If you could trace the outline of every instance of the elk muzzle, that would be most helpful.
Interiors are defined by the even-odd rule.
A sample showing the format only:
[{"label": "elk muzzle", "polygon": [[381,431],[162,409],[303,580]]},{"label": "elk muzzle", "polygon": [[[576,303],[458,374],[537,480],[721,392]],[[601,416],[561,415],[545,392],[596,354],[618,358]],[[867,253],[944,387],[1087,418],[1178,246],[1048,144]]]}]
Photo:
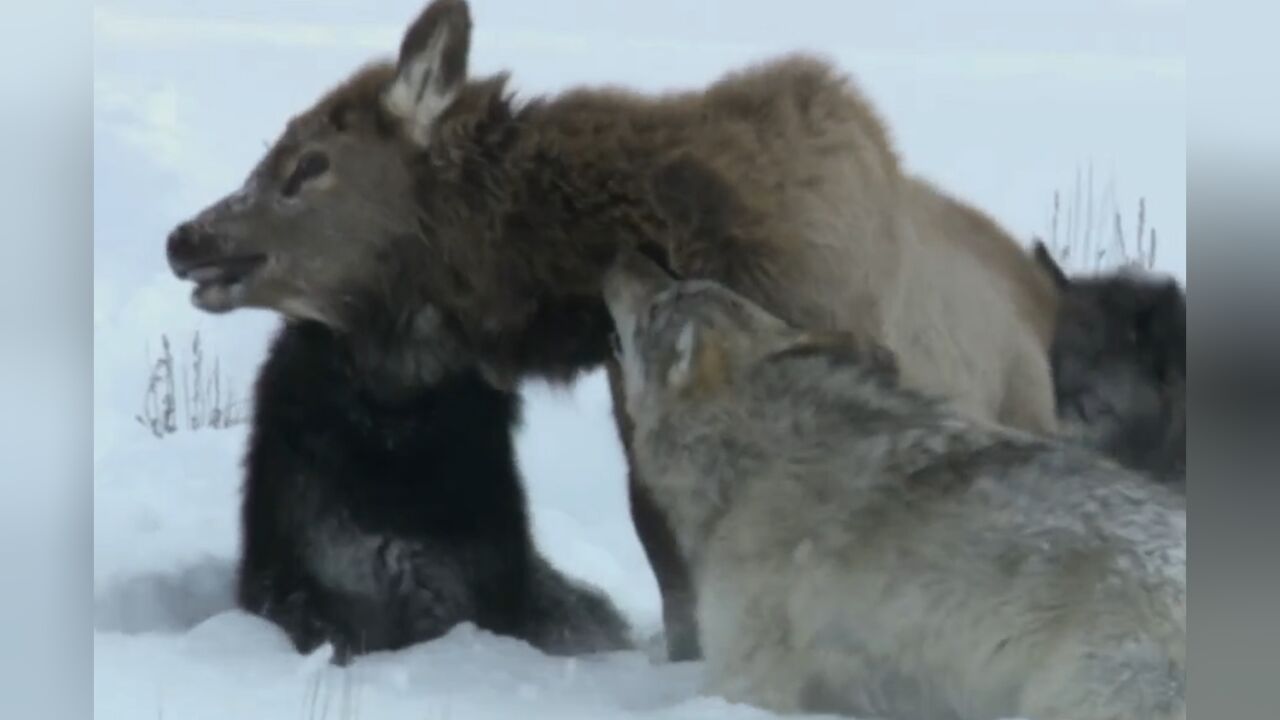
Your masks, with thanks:
[{"label": "elk muzzle", "polygon": [[166,251],[169,265],[173,273],[180,279],[193,281],[196,285],[192,295],[193,302],[200,308],[213,312],[231,310],[243,300],[246,280],[266,262],[266,255],[261,253],[238,253],[231,251],[226,238],[197,220],[178,225],[167,238]]}]

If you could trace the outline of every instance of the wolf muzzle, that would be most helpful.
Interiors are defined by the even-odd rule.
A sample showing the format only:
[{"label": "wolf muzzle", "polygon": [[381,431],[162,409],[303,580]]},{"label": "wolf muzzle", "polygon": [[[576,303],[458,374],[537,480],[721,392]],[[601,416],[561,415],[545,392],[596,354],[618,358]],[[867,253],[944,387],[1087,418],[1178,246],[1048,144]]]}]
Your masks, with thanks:
[{"label": "wolf muzzle", "polygon": [[629,250],[620,254],[603,278],[602,290],[605,301],[616,324],[630,326],[634,317],[646,307],[659,293],[675,284],[676,280],[653,261],[636,251]]}]

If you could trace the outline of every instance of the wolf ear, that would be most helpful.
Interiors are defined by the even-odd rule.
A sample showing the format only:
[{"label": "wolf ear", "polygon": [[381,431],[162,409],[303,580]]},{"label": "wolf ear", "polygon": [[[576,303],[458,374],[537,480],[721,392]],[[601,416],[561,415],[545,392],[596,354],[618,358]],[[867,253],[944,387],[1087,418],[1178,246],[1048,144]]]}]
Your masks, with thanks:
[{"label": "wolf ear", "polygon": [[672,387],[679,388],[687,385],[693,374],[692,370],[695,360],[699,332],[696,326],[691,322],[686,322],[677,338],[675,346],[675,354],[667,370],[666,376],[667,384]]},{"label": "wolf ear", "polygon": [[1070,281],[1060,266],[1053,258],[1046,245],[1041,241],[1037,239],[1034,244],[1033,251],[1033,257],[1059,289],[1064,289],[1070,285]]},{"label": "wolf ear", "polygon": [[466,80],[471,28],[469,8],[465,0],[434,0],[407,30],[402,41],[395,78],[381,96],[384,109],[401,122],[408,136],[419,145],[426,146],[433,123],[452,103]]},{"label": "wolf ear", "polygon": [[674,356],[666,371],[666,381],[669,388],[682,392],[703,392],[715,389],[727,379],[727,359],[725,349],[718,340],[715,332],[700,327],[695,323],[689,320],[680,331],[674,347]]}]

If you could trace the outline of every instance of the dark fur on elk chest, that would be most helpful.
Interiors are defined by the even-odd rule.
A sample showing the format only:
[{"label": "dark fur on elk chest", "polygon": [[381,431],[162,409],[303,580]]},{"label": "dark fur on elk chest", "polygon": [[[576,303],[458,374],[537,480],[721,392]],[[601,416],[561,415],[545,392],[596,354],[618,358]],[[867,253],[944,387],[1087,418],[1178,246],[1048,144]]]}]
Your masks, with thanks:
[{"label": "dark fur on elk chest", "polygon": [[625,626],[603,597],[562,577],[533,550],[512,435],[519,418],[519,396],[493,388],[475,370],[451,371],[429,385],[397,388],[366,382],[343,342],[327,328],[314,323],[290,323],[279,334],[257,382],[254,424],[246,460],[239,597],[242,606],[281,625],[301,652],[332,641],[341,660],[361,651],[393,649],[439,636],[464,620],[494,632],[523,638],[540,646],[564,650],[575,637],[588,646],[591,626],[604,632],[603,645],[625,643]]}]

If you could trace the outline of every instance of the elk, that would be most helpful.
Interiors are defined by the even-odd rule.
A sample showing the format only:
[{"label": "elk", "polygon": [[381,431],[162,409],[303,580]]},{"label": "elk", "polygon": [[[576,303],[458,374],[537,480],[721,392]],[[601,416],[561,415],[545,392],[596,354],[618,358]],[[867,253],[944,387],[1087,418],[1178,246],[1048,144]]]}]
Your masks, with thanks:
[{"label": "elk", "polygon": [[[194,283],[193,303],[211,313],[266,307],[291,318],[318,321],[343,334],[412,337],[416,319],[429,310],[499,388],[532,376],[568,382],[584,371],[606,365],[616,407],[621,407],[619,370],[610,352],[613,327],[601,296],[601,277],[620,251],[637,248],[683,277],[716,279],[797,326],[851,332],[879,341],[898,356],[905,385],[945,398],[968,415],[1034,432],[1051,433],[1057,429],[1048,354],[1057,299],[1055,289],[1007,234],[985,216],[903,170],[882,120],[848,77],[821,59],[796,53],[740,69],[703,88],[651,96],[616,88],[574,88],[553,96],[519,100],[509,90],[509,74],[468,75],[472,17],[464,0],[433,0],[407,28],[396,59],[363,66],[293,119],[239,189],[175,228],[166,244],[172,272]],[[662,590],[668,648],[673,659],[698,656],[687,570],[661,514],[636,480],[625,413],[615,412],[628,462],[632,518]]]}]

